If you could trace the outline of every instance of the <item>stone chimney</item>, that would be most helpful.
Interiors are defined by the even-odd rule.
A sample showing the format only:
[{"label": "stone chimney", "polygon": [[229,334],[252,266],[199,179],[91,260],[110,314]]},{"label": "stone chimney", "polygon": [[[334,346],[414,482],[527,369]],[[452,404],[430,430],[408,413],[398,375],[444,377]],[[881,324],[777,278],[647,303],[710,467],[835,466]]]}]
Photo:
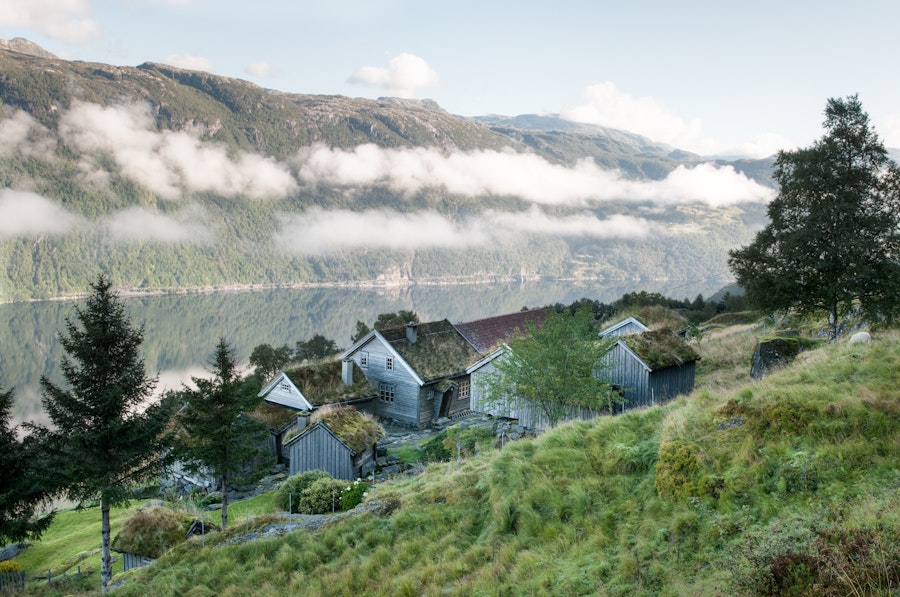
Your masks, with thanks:
[{"label": "stone chimney", "polygon": [[406,327],[406,335],[407,339],[410,344],[415,344],[417,340],[417,324],[414,322],[409,322]]},{"label": "stone chimney", "polygon": [[353,382],[353,360],[349,358],[342,361],[342,381],[345,386],[350,386]]}]

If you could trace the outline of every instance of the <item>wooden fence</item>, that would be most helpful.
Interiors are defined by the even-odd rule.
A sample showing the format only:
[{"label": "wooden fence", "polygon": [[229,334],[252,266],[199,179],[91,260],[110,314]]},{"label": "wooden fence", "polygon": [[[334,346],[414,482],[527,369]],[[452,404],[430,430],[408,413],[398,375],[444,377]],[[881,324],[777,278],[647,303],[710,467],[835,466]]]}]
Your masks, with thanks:
[{"label": "wooden fence", "polygon": [[8,572],[6,573],[0,573],[0,592],[5,593],[24,592],[25,588],[25,572]]}]

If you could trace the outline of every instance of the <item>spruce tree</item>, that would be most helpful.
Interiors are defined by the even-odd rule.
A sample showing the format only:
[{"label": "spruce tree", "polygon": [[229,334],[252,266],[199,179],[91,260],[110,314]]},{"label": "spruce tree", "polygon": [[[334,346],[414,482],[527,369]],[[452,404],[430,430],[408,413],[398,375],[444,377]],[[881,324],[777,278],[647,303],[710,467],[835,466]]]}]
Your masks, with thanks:
[{"label": "spruce tree", "polygon": [[147,376],[140,352],[144,327],[134,327],[126,315],[124,306],[106,278],[99,276],[86,303],[75,308],[75,319],[65,318],[65,332],[60,332],[59,339],[65,353],[61,359],[61,371],[67,387],[59,387],[43,375],[40,381],[43,405],[55,429],[35,427],[48,451],[54,465],[51,474],[61,494],[80,504],[99,500],[101,515],[101,581],[103,593],[107,590],[111,575],[109,508],[126,504],[135,485],[158,477],[163,463],[161,457],[166,445],[166,431],[172,413],[161,401],[152,399],[156,379]]},{"label": "spruce tree", "polygon": [[12,408],[14,401],[14,392],[10,390],[5,392],[0,387],[0,472],[0,544],[25,540],[37,540],[53,519],[54,511],[41,512],[42,506],[49,506],[48,495],[43,476],[39,473],[39,463],[44,453],[31,435],[19,441],[16,428],[10,426]]},{"label": "spruce tree", "polygon": [[234,351],[224,338],[219,338],[210,365],[211,379],[191,377],[196,389],[186,388],[179,394],[183,405],[178,415],[179,437],[176,447],[176,456],[189,470],[211,476],[217,480],[222,492],[222,527],[228,527],[228,487],[231,482],[246,483],[255,480],[271,465],[268,444],[268,432],[257,422],[243,415],[255,409],[259,401],[255,393],[247,391],[240,376]]},{"label": "spruce tree", "polygon": [[845,99],[828,99],[824,127],[828,132],[811,147],[779,152],[776,160],[774,178],[780,187],[779,195],[768,207],[770,222],[749,245],[730,253],[729,265],[751,302],[762,309],[791,310],[804,314],[824,311],[828,315],[830,340],[835,341],[840,321],[858,302],[871,317],[894,318],[900,309],[900,171],[873,130],[856,95]]}]

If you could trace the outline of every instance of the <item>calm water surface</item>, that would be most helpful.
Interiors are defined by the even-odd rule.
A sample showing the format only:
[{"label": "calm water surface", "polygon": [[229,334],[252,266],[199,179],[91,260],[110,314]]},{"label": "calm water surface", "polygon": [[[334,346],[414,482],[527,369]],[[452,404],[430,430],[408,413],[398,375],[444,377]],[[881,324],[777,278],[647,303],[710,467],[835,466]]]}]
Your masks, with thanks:
[{"label": "calm water surface", "polygon": [[[583,297],[610,302],[631,291],[646,290],[677,298],[712,295],[724,283],[582,282],[544,281],[491,285],[419,286],[383,289],[333,288],[281,289],[227,293],[172,295],[124,299],[132,323],[144,325],[145,338],[141,349],[149,374],[159,373],[158,390],[178,388],[192,376],[206,376],[206,365],[219,337],[223,336],[236,348],[239,358],[245,362],[253,348],[261,343],[293,345],[318,333],[334,340],[339,346],[348,347],[358,319],[370,326],[379,314],[403,309],[415,311],[423,322],[446,318],[455,323],[556,303],[566,304]],[[40,400],[39,378],[42,374],[61,384],[59,364],[62,353],[56,333],[64,328],[66,316],[73,316],[76,302],[52,301],[0,305],[0,388],[15,388],[14,425],[26,420],[47,423]]]}]

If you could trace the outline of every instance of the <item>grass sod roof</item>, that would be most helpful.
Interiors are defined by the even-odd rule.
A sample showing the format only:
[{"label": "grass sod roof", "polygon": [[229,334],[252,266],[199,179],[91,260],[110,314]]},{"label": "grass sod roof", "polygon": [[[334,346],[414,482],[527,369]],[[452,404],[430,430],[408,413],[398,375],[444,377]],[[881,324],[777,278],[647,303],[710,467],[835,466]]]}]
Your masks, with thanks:
[{"label": "grass sod roof", "polygon": [[342,361],[337,359],[327,361],[312,363],[289,369],[284,372],[291,381],[303,394],[309,402],[315,406],[339,403],[364,398],[375,394],[375,390],[360,369],[354,363],[352,373],[352,382],[350,386],[344,385],[342,377]]},{"label": "grass sod roof", "polygon": [[467,366],[482,357],[447,319],[439,321],[425,323],[416,325],[416,340],[413,344],[408,341],[406,326],[382,329],[380,332],[385,339],[416,372],[425,382],[444,377],[451,376],[465,370]]},{"label": "grass sod roof", "polygon": [[386,435],[385,431],[375,420],[372,416],[361,412],[349,406],[343,406],[327,405],[315,411],[310,419],[310,426],[320,421],[325,425],[356,454],[358,454],[371,446]]},{"label": "grass sod roof", "polygon": [[260,422],[270,428],[277,430],[297,418],[298,411],[292,408],[272,403],[264,400],[261,400],[253,411],[243,413],[248,417]]},{"label": "grass sod roof", "polygon": [[680,366],[686,363],[700,360],[700,354],[691,346],[669,329],[660,329],[641,333],[623,336],[619,338],[633,351],[653,370],[674,366]]}]

